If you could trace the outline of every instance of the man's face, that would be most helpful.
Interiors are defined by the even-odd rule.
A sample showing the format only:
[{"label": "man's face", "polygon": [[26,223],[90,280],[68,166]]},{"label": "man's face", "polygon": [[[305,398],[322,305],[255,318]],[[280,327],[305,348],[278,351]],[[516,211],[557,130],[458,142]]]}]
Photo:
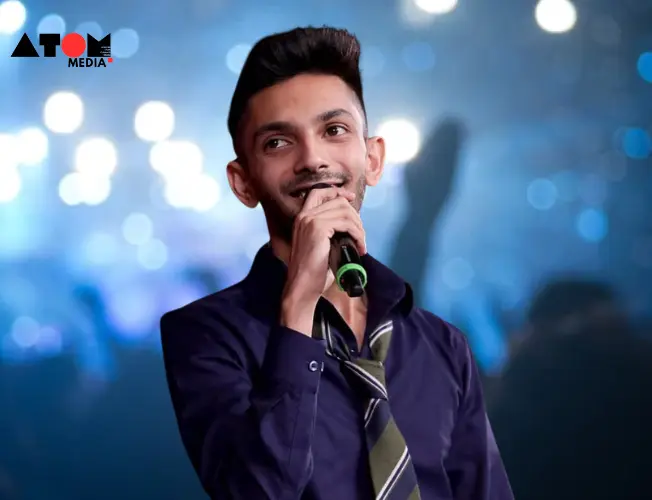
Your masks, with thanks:
[{"label": "man's face", "polygon": [[301,75],[261,91],[250,100],[240,132],[240,149],[245,157],[229,165],[229,180],[236,195],[247,205],[254,206],[259,201],[263,207],[271,230],[286,240],[290,239],[293,220],[301,209],[308,190],[317,183],[326,183],[341,186],[356,194],[355,207],[359,211],[363,201],[366,185],[374,185],[380,178],[384,150],[381,138],[366,139],[365,120],[354,92],[339,77],[319,75]]}]

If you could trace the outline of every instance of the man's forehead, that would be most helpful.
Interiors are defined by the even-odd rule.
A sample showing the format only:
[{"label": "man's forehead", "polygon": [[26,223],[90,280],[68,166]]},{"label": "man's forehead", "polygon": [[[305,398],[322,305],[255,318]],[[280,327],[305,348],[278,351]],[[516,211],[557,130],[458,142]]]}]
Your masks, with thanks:
[{"label": "man's forehead", "polygon": [[280,121],[301,124],[318,121],[323,114],[329,111],[337,109],[343,110],[349,114],[358,121],[363,121],[361,110],[354,92],[339,77],[320,75],[301,75],[265,89],[254,96],[250,101],[246,115],[249,126],[255,128],[268,122]]}]

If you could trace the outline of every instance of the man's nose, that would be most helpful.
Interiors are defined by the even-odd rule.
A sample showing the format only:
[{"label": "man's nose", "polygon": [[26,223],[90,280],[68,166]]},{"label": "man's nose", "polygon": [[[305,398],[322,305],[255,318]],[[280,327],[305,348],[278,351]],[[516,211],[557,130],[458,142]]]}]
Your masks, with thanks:
[{"label": "man's nose", "polygon": [[303,142],[301,149],[301,154],[295,167],[296,172],[307,171],[315,172],[322,169],[328,168],[328,162],[320,147],[319,142],[313,139],[308,139]]}]

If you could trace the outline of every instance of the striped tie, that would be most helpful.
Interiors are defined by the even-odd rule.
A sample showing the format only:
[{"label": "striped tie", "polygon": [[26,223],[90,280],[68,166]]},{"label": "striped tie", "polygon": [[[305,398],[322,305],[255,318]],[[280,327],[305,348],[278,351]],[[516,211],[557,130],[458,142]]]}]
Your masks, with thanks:
[{"label": "striped tie", "polygon": [[369,337],[369,341],[373,359],[352,359],[344,340],[338,335],[331,335],[330,326],[322,314],[318,334],[326,340],[327,354],[338,359],[346,370],[358,384],[365,398],[366,406],[364,421],[372,480],[377,500],[420,500],[420,495],[415,472],[405,441],[391,414],[385,379],[384,362],[389,348],[393,327],[391,320],[380,325]]}]

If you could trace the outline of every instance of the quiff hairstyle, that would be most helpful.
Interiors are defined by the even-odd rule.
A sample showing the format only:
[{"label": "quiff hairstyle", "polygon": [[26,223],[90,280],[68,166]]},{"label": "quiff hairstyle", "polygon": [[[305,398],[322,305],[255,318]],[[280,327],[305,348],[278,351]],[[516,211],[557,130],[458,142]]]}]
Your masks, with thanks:
[{"label": "quiff hairstyle", "polygon": [[241,122],[251,98],[262,90],[283,82],[301,74],[311,74],[332,75],[341,78],[357,96],[365,122],[364,132],[366,137],[367,129],[361,74],[359,66],[361,50],[358,38],[346,30],[329,27],[305,27],[270,35],[259,40],[250,51],[240,74],[231,102],[228,118],[228,128],[237,154],[238,152],[238,140]]}]

